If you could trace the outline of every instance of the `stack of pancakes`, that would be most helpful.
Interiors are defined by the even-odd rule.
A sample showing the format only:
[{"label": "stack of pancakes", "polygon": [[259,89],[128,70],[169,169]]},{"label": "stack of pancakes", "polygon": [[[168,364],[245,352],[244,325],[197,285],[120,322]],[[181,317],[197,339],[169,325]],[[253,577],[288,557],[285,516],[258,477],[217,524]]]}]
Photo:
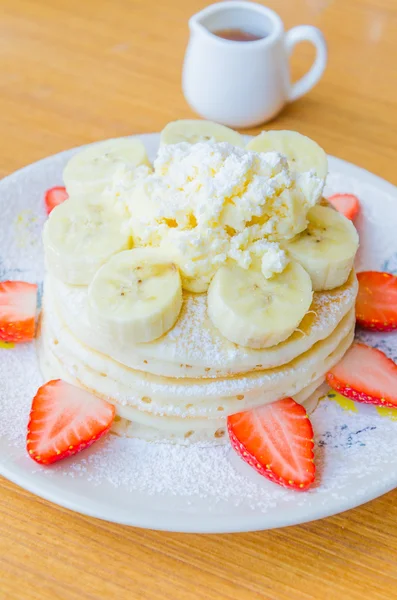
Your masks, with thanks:
[{"label": "stack of pancakes", "polygon": [[42,372],[47,379],[60,378],[84,388],[114,404],[116,408],[115,432],[149,440],[164,440],[186,443],[209,440],[220,443],[226,440],[226,419],[228,415],[278,400],[288,396],[305,405],[309,411],[315,406],[326,372],[338,362],[353,341],[355,320],[354,307],[357,290],[356,276],[352,271],[347,282],[339,288],[315,293],[311,307],[294,333],[284,342],[266,349],[253,349],[239,346],[225,339],[211,323],[207,315],[207,295],[184,292],[182,312],[174,328],[157,340],[148,343],[134,344],[123,350],[102,339],[88,319],[88,287],[67,285],[51,275],[46,279],[38,347]]}]

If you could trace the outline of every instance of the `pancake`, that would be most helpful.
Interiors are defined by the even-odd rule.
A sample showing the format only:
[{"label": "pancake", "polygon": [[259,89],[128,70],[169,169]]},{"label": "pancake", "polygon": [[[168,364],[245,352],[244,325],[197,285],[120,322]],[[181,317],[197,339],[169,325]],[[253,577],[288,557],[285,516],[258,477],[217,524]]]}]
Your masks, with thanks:
[{"label": "pancake", "polygon": [[305,352],[319,341],[327,338],[354,306],[357,290],[357,280],[353,270],[348,280],[342,287],[325,292],[315,293],[312,305],[297,329],[287,340],[271,348],[257,350],[239,346],[225,339],[209,320],[206,309],[206,294],[196,294],[184,293],[184,300],[181,314],[174,328],[159,339],[149,343],[133,344],[122,347],[102,339],[90,322],[87,295],[88,288],[84,286],[72,286],[65,284],[53,277],[47,276],[44,295],[48,306],[58,313],[63,324],[83,343],[90,348],[132,369],[156,375],[178,378],[223,378],[277,367],[287,363]]},{"label": "pancake", "polygon": [[[116,417],[115,421],[110,432],[123,437],[133,437],[153,442],[171,442],[186,445],[193,443],[201,442],[215,444],[219,445],[228,443],[228,437],[226,433],[226,419],[221,419],[219,428],[214,431],[214,428],[198,432],[194,430],[176,431],[169,433],[166,438],[162,430],[147,426],[118,417]],[[318,380],[293,398],[303,405],[310,416],[317,407],[320,399],[327,394],[329,387],[321,381]]]},{"label": "pancake", "polygon": [[[228,437],[226,433],[226,417],[220,417],[209,420],[167,418],[153,419],[142,411],[135,411],[128,415],[132,420],[119,416],[118,411],[111,429],[112,433],[124,437],[132,437],[152,442],[167,443],[174,443],[185,445],[196,443],[224,444],[228,443]],[[303,404],[309,414],[315,410],[319,400],[326,392],[328,388],[323,382],[322,377],[296,395],[294,399]],[[40,365],[44,376],[48,379],[61,378],[70,383],[83,387],[80,381],[73,378],[69,373],[65,371],[60,363],[54,356],[45,359],[40,351]],[[95,393],[95,391],[85,387],[89,391]]]},{"label": "pancake", "polygon": [[350,311],[327,338],[319,341],[307,351],[286,364],[272,369],[261,370],[225,378],[211,379],[189,378],[172,378],[146,373],[129,368],[106,355],[99,353],[80,342],[61,321],[57,313],[45,297],[43,305],[42,335],[44,348],[53,353],[67,371],[76,377],[85,385],[95,390],[100,394],[115,398],[119,404],[141,408],[155,414],[171,416],[214,416],[220,412],[228,414],[270,402],[281,397],[293,395],[307,385],[313,373],[317,376],[324,367],[323,362],[334,350],[355,324],[354,310]]},{"label": "pancake", "polygon": [[[38,342],[38,351],[41,369],[47,380],[61,378],[104,398],[115,404],[118,417],[114,424],[113,428],[117,433],[154,441],[173,441],[179,443],[187,443],[207,441],[221,443],[226,431],[226,415],[218,416],[214,418],[187,416],[183,417],[156,415],[144,410],[122,405],[115,398],[99,393],[97,389],[90,387],[88,380],[84,382],[67,370],[62,364],[47,348],[44,340],[43,327]],[[313,406],[317,400],[316,392],[323,385],[324,374],[316,379],[312,378],[311,383],[293,395],[296,401],[303,404],[307,402]],[[350,346],[354,336],[354,327],[328,357],[322,361],[324,373],[337,363]]]}]

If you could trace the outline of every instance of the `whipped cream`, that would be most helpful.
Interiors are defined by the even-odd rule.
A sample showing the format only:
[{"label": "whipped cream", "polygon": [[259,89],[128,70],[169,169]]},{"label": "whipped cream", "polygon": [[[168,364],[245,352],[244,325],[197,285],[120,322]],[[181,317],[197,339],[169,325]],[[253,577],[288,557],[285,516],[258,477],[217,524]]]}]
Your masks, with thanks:
[{"label": "whipped cream", "polygon": [[160,247],[176,261],[180,268],[183,280],[200,280],[204,288],[220,265],[232,260],[245,270],[259,259],[265,277],[270,277],[284,269],[288,261],[278,242],[292,237],[307,227],[307,211],[321,198],[324,182],[315,176],[314,172],[298,173],[290,170],[286,158],[277,152],[258,153],[235,147],[227,143],[203,142],[195,144],[183,143],[161,147],[154,163],[154,172],[140,170],[138,177],[126,185],[123,177],[114,183],[112,194],[116,190],[117,202],[129,216],[129,225],[135,245]]},{"label": "whipped cream", "polygon": [[108,206],[112,206],[118,214],[126,216],[128,219],[129,215],[128,210],[124,198],[125,194],[130,192],[143,181],[147,179],[152,172],[152,168],[145,165],[141,165],[131,168],[127,163],[120,163],[112,178],[111,182],[106,186],[102,194],[101,199],[104,199]]}]

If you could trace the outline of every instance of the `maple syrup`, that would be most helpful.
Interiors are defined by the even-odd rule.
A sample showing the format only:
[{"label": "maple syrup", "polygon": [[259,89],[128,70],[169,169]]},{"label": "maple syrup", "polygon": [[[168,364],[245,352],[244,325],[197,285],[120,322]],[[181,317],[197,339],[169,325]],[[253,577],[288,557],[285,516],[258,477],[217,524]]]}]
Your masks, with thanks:
[{"label": "maple syrup", "polygon": [[242,29],[236,28],[229,28],[227,29],[221,29],[211,32],[216,36],[227,40],[241,42],[250,42],[260,40],[267,36],[265,35],[259,35]]}]

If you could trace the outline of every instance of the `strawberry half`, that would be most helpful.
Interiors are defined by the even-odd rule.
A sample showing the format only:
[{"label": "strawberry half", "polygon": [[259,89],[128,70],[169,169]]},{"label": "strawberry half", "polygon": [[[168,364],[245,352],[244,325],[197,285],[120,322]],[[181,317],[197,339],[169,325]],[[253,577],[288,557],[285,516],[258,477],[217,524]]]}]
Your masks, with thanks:
[{"label": "strawberry half", "polygon": [[48,216],[54,208],[65,201],[69,196],[67,192],[65,187],[60,186],[56,186],[46,191],[44,201],[45,199],[45,205]]},{"label": "strawberry half", "polygon": [[359,343],[352,345],[343,358],[325,377],[330,386],[344,396],[359,402],[397,408],[397,365],[380,350]]},{"label": "strawberry half", "polygon": [[355,195],[351,194],[334,194],[327,199],[333,205],[335,209],[349,219],[352,220],[356,217],[358,213],[360,208],[360,204],[358,199]]},{"label": "strawberry half", "polygon": [[356,316],[358,325],[362,327],[378,331],[389,331],[397,328],[397,277],[387,273],[371,271],[366,271],[358,274],[359,289],[356,304]]},{"label": "strawberry half", "polygon": [[20,343],[29,341],[33,339],[35,331],[35,320],[37,301],[37,285],[19,281],[6,281],[0,283],[0,340],[7,342]]},{"label": "strawberry half", "polygon": [[296,402],[291,398],[286,398],[276,402],[248,411],[228,416],[228,429],[231,442],[235,451],[260,474],[274,482],[291,489],[300,490],[305,490],[313,483],[315,476],[315,466],[313,460],[313,429],[304,407]]},{"label": "strawberry half", "polygon": [[32,459],[43,465],[47,465],[77,453],[91,445],[108,431],[114,419],[115,409],[113,405],[83,390],[61,380],[53,380],[40,387],[33,400],[27,432],[27,450]]}]

